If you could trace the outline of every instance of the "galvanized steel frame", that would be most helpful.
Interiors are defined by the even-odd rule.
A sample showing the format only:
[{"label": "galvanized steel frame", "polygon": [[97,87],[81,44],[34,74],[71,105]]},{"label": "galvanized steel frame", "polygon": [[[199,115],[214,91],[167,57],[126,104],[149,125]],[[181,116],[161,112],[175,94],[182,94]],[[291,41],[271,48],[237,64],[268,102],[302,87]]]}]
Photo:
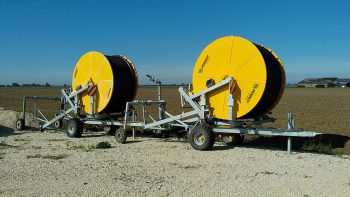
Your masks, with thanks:
[{"label": "galvanized steel frame", "polygon": [[[182,86],[178,88],[181,99],[181,106],[183,107],[185,103],[189,104],[193,110],[187,112],[183,112],[177,115],[173,115],[165,110],[166,102],[165,100],[161,100],[160,84],[158,84],[158,101],[146,100],[136,100],[126,103],[125,110],[125,114],[123,119],[111,120],[81,119],[85,124],[100,125],[108,125],[123,126],[125,130],[129,128],[133,129],[133,137],[136,128],[159,130],[167,130],[166,125],[183,127],[185,129],[190,132],[194,126],[208,118],[210,118],[206,103],[206,94],[223,86],[230,85],[233,78],[229,77],[219,83],[193,95],[189,95]],[[252,126],[275,121],[275,118],[265,117],[260,120],[242,122],[241,120],[235,120],[232,113],[234,100],[233,93],[230,93],[228,100],[229,113],[228,122],[223,122],[217,121],[212,127],[212,132],[219,134],[232,134],[255,135],[283,136],[288,137],[287,146],[288,153],[291,153],[292,141],[292,137],[313,137],[320,134],[316,132],[299,130],[293,129],[295,128],[293,115],[289,112],[288,117],[288,129],[267,129],[253,128]],[[79,114],[79,105],[77,96],[93,85],[89,82],[86,86],[82,87],[78,90],[68,94],[63,88],[61,92],[61,98],[57,97],[23,97],[23,119],[25,119],[26,105],[26,99],[42,99],[61,100],[61,105],[67,103],[71,106],[67,110],[61,109],[61,113],[51,120],[47,120],[42,114],[35,104],[37,111],[42,115],[44,119],[36,118],[44,123],[40,129],[45,129],[55,122],[67,116],[72,112]],[[146,107],[151,105],[158,105],[158,110],[159,120],[155,120],[146,110]],[[137,106],[137,105],[142,107],[142,119],[138,121],[134,109],[131,109],[131,106]],[[153,122],[147,124],[146,117],[146,113]],[[131,115],[132,120],[128,120]]]}]

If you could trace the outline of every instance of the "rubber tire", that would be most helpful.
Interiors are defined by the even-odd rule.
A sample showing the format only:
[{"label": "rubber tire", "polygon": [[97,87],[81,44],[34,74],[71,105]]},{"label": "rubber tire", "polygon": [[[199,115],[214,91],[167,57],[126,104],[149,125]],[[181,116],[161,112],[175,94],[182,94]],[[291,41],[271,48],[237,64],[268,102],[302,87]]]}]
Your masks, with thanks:
[{"label": "rubber tire", "polygon": [[164,133],[163,132],[162,130],[155,130],[151,131],[153,132],[153,137],[156,138],[162,138]]},{"label": "rubber tire", "polygon": [[16,122],[16,127],[17,131],[20,131],[25,129],[24,120],[22,119],[18,119]]},{"label": "rubber tire", "polygon": [[[195,150],[199,150],[203,151],[210,150],[212,149],[215,142],[215,136],[212,130],[209,126],[205,125],[196,125],[192,130],[189,135],[189,141],[191,145]],[[204,141],[200,144],[196,142],[196,139],[199,135],[203,135],[204,137]]]},{"label": "rubber tire", "polygon": [[234,145],[238,145],[242,144],[244,139],[244,135],[238,134],[232,134],[235,136],[233,140],[229,140],[231,139],[229,137],[231,136],[224,136],[222,137],[222,141],[227,145],[233,146]]},{"label": "rubber tire", "polygon": [[63,124],[61,119],[59,120],[58,120],[54,123],[54,127],[55,129],[59,129],[63,127],[62,126]]},{"label": "rubber tire", "polygon": [[104,127],[104,131],[105,131],[107,135],[111,135],[114,136],[116,132],[116,130],[120,127],[118,126],[113,125],[109,125]]},{"label": "rubber tire", "polygon": [[125,129],[123,128],[118,128],[115,133],[115,137],[117,142],[122,144],[126,143],[127,138],[127,134]]},{"label": "rubber tire", "polygon": [[73,138],[80,138],[82,136],[83,130],[83,123],[80,119],[76,118],[72,118],[68,120],[66,131],[67,136]]}]

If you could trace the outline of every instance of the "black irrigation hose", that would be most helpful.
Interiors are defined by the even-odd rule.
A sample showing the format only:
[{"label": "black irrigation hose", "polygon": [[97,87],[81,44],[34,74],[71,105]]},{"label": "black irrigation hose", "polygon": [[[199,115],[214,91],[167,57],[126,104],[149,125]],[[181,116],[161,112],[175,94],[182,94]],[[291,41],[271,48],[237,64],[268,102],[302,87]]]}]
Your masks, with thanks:
[{"label": "black irrigation hose", "polygon": [[132,101],[136,93],[136,89],[135,84],[137,86],[136,82],[137,80],[135,75],[133,71],[133,67],[122,57],[117,55],[118,56],[106,56],[106,57],[110,63],[112,69],[114,81],[113,82],[113,88],[112,95],[110,98],[109,102],[105,108],[100,113],[105,113],[122,112],[125,108],[127,101]]}]

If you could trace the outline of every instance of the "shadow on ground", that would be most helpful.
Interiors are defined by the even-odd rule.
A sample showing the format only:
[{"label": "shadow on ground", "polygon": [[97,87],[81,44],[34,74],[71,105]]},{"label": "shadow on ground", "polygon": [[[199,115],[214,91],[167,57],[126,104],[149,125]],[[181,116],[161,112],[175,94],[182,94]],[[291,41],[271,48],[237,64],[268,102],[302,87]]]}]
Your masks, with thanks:
[{"label": "shadow on ground", "polygon": [[0,125],[0,137],[6,137],[14,135],[19,135],[19,133],[16,133],[14,129]]},{"label": "shadow on ground", "polygon": [[[336,134],[323,134],[312,138],[307,138],[293,137],[292,144],[292,149],[295,151],[304,151],[302,147],[314,144],[320,144],[328,146],[332,149],[336,149],[341,153],[350,154],[350,147],[347,143],[350,139],[350,137],[348,136]],[[280,150],[287,150],[287,137],[273,136],[251,136],[247,135],[242,145],[238,145],[238,146],[245,147],[261,149]],[[188,140],[174,136],[170,138],[155,138],[152,132],[145,132],[141,134],[140,132],[136,132],[135,137],[140,138],[148,138],[157,139],[164,142],[184,143],[188,143]],[[114,135],[110,135],[103,131],[89,131],[83,133],[82,138],[87,138],[109,136],[114,138]],[[15,133],[13,129],[1,126],[0,127],[0,137],[5,137],[11,135],[16,135],[19,133]],[[237,146],[221,145],[215,145],[213,148],[214,151],[220,151],[232,149]],[[130,139],[125,142],[130,144],[140,142],[143,140],[137,141],[132,141],[132,133],[128,131],[128,139]],[[60,132],[64,132],[64,130],[60,130]],[[53,130],[52,132],[58,132]]]},{"label": "shadow on ground", "polygon": [[[317,144],[322,144],[328,146],[329,146],[333,149],[337,148],[344,149],[343,153],[344,152],[348,152],[350,151],[349,147],[346,147],[346,144],[350,138],[349,136],[340,135],[336,134],[323,134],[317,136],[313,138],[304,138],[296,137],[292,138],[292,149],[295,150],[302,150],[304,145]],[[286,150],[287,146],[287,137],[274,137],[260,136],[255,138],[256,137],[246,139],[244,143],[245,146],[256,147],[268,147],[273,149],[277,149]]]},{"label": "shadow on ground", "polygon": [[83,138],[90,138],[97,137],[110,136],[104,133],[98,132],[93,133],[89,132],[90,133],[82,133],[84,134],[80,137]]}]

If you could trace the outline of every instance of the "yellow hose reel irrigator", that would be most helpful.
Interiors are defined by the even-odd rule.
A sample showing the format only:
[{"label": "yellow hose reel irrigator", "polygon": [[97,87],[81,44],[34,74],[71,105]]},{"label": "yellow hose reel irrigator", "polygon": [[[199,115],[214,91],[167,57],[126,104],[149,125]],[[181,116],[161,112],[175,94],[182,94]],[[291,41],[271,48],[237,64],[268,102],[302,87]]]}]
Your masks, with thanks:
[{"label": "yellow hose reel irrigator", "polygon": [[[193,88],[193,93],[195,94],[208,88],[208,82],[217,83],[228,77],[233,77],[236,84],[236,89],[234,93],[234,105],[233,114],[234,118],[239,118],[243,119],[260,117],[270,112],[279,101],[283,93],[285,84],[285,74],[282,62],[274,52],[268,48],[251,42],[243,38],[235,36],[226,36],[218,39],[209,44],[202,52],[199,56],[194,67],[192,78]],[[206,96],[207,103],[210,107],[210,115],[215,118],[225,120],[229,119],[228,106],[228,95],[230,94],[228,86],[214,90]]]},{"label": "yellow hose reel irrigator", "polygon": [[138,81],[137,73],[135,67],[129,59],[120,55],[110,56],[106,56],[98,52],[92,51],[87,53],[86,53],[80,58],[75,67],[72,79],[72,89],[75,90],[86,85],[90,82],[97,87],[96,94],[94,100],[93,110],[90,109],[90,97],[87,90],[79,95],[79,101],[82,107],[81,111],[87,114],[96,113],[109,113],[122,112],[125,108],[126,102],[131,101],[134,99],[137,93]]}]

